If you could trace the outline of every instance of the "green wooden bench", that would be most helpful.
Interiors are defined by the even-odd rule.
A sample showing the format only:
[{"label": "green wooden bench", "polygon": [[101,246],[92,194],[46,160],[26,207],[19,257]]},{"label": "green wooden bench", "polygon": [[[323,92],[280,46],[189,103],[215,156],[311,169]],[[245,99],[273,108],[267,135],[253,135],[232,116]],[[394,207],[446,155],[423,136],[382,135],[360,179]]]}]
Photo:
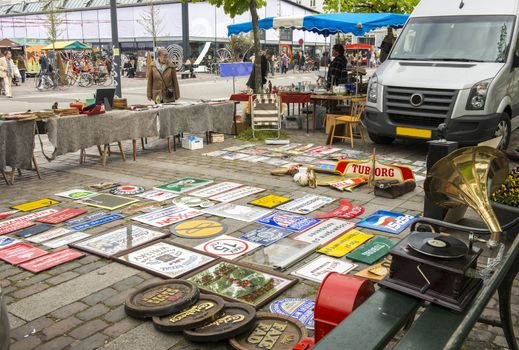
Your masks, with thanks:
[{"label": "green wooden bench", "polygon": [[[417,350],[460,349],[474,325],[478,322],[486,323],[503,328],[504,334],[510,350],[519,350],[514,333],[510,307],[511,289],[514,280],[519,271],[519,234],[508,249],[499,269],[486,281],[473,302],[463,313],[457,313],[436,305],[428,305],[419,317],[415,319],[416,312],[423,302],[415,298],[390,289],[382,288],[375,293],[315,346],[314,350],[336,349],[355,350],[383,349],[405,325],[409,326],[394,348],[400,350]],[[480,319],[481,314],[496,291],[499,295],[499,302],[500,320]]]}]

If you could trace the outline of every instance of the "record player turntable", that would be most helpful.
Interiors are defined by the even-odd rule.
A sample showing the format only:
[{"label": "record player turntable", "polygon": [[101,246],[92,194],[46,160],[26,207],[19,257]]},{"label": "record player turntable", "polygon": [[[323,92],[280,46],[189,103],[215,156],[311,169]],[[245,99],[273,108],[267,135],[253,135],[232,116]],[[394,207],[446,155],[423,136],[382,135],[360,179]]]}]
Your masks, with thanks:
[{"label": "record player turntable", "polygon": [[[503,183],[508,173],[508,161],[503,153],[492,148],[483,146],[462,148],[446,156],[433,166],[427,176],[424,187],[427,196],[439,205],[450,208],[465,206],[471,207],[479,214],[489,229],[472,228],[429,218],[420,218],[411,227],[412,233],[390,250],[392,260],[388,276],[378,284],[460,312],[470,303],[482,285],[481,273],[476,270],[478,266],[477,260],[483,250],[473,245],[474,241],[483,241],[475,236],[491,233],[490,239],[486,242],[488,248],[496,252],[500,246],[499,237],[502,230],[489,202],[489,195]],[[469,233],[469,243],[440,233],[440,228]],[[497,261],[489,260],[486,270],[488,272]]]}]

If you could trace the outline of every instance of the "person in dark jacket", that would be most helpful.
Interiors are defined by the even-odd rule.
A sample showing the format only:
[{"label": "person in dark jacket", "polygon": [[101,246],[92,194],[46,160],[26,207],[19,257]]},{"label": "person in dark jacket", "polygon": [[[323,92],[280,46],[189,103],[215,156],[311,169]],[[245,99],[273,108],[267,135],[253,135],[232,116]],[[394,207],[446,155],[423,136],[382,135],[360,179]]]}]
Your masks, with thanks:
[{"label": "person in dark jacket", "polygon": [[346,82],[347,76],[346,69],[347,71],[347,60],[344,54],[344,47],[340,44],[335,44],[332,49],[332,55],[334,58],[329,67],[327,78],[327,84],[329,88],[332,86],[342,84]]},{"label": "person in dark jacket", "polygon": [[[261,67],[261,88],[263,88],[263,86],[267,81],[266,76],[267,78],[269,62],[271,55],[271,53],[267,51],[263,53],[260,57]],[[254,91],[254,93],[258,93],[255,89],[255,67],[253,64],[253,68],[246,85]],[[257,59],[256,57],[255,60]]]},{"label": "person in dark jacket", "polygon": [[380,48],[381,49],[380,56],[380,61],[383,62],[387,59],[394,43],[395,43],[396,38],[393,34],[392,28],[388,28],[387,33],[382,42]]}]

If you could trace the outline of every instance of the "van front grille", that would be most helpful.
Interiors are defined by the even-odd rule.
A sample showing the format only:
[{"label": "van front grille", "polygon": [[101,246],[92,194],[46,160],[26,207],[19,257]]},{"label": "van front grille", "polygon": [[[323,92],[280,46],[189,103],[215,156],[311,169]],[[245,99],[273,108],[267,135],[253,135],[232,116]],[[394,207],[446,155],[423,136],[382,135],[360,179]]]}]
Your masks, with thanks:
[{"label": "van front grille", "polygon": [[[435,89],[407,88],[389,86],[385,88],[385,109],[391,121],[396,124],[401,124],[426,127],[435,128],[451,116],[453,107],[457,94],[457,90]],[[423,97],[422,103],[418,106],[411,104],[411,98],[415,93]]]}]

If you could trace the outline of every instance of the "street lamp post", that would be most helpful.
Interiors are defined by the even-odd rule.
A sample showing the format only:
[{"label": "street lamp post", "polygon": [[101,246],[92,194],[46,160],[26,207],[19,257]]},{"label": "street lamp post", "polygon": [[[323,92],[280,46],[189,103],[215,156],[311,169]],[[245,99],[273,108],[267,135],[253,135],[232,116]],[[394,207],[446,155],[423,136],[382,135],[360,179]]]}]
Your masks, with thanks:
[{"label": "street lamp post", "polygon": [[112,35],[112,41],[113,63],[113,70],[115,82],[115,93],[118,97],[122,97],[121,80],[121,64],[120,47],[118,35],[117,9],[116,0],[110,0],[111,27]]}]

